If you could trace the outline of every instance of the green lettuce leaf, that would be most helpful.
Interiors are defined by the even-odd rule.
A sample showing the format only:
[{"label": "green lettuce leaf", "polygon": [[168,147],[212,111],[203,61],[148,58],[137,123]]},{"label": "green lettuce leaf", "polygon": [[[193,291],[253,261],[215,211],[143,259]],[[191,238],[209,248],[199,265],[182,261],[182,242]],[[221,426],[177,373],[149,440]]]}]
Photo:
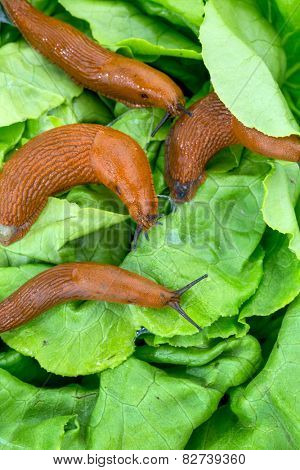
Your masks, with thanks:
[{"label": "green lettuce leaf", "polygon": [[266,255],[264,260],[263,273],[263,277],[259,286],[253,297],[247,301],[240,314],[241,319],[255,315],[258,316],[265,316],[273,313],[284,307],[294,300],[300,292],[300,260],[289,250],[287,237],[275,232],[270,231],[267,236],[265,245]]},{"label": "green lettuce leaf", "polygon": [[77,448],[84,448],[85,431],[88,417],[94,405],[98,393],[94,390],[89,390],[77,385],[73,385],[57,389],[38,388],[24,383],[0,368],[0,450],[20,450],[37,449],[56,450],[61,449],[65,441],[75,444]]},{"label": "green lettuce leaf", "polygon": [[158,141],[165,140],[168,134],[170,127],[170,123],[159,130],[153,139],[151,133],[162,118],[164,114],[163,110],[155,108],[149,108],[147,109],[132,109],[122,113],[116,120],[111,123],[111,127],[129,135],[140,144],[142,148],[146,149],[147,144],[151,141]]},{"label": "green lettuce leaf", "polygon": [[[279,136],[284,136],[292,134],[299,134],[299,128],[280,89],[285,73],[285,57],[278,34],[261,14],[253,0],[242,1],[226,0],[221,1],[211,0],[205,6],[205,19],[200,29],[200,38],[203,49],[203,59],[210,73],[212,82],[219,97],[239,120],[249,127],[253,127],[268,135]],[[224,44],[230,44],[230,46],[224,55]]]},{"label": "green lettuce leaf", "polygon": [[72,80],[68,78],[62,70],[51,64],[37,52],[30,48],[25,42],[22,41],[14,43],[8,44],[0,49],[0,126],[3,127],[32,118],[33,119],[37,118],[46,111],[74,98],[81,93],[81,88],[76,85]]},{"label": "green lettuce leaf", "polygon": [[178,26],[190,28],[197,36],[198,34],[200,25],[203,20],[204,8],[204,4],[202,0],[189,0],[188,2],[185,0],[134,0],[134,3],[149,15],[156,15]]},{"label": "green lettuce leaf", "polygon": [[37,361],[29,357],[23,355],[11,349],[1,352],[0,353],[0,368],[5,370],[15,377],[24,382],[27,383],[38,386],[56,387],[66,385],[69,379],[63,378],[50,373],[40,367]]},{"label": "green lettuce leaf", "polygon": [[[265,226],[261,212],[263,189],[262,181],[269,170],[269,165],[263,158],[252,161],[248,157],[243,159],[239,168],[227,174],[210,174],[205,183],[200,188],[193,202],[179,206],[176,212],[161,220],[164,225],[155,227],[149,232],[150,242],[141,239],[137,251],[129,254],[122,265],[126,269],[137,272],[173,289],[179,288],[203,274],[208,273],[208,278],[185,295],[182,300],[183,307],[202,328],[212,324],[220,317],[231,317],[237,315],[241,304],[256,291],[262,275],[262,252],[259,245]],[[167,308],[160,312],[146,308],[126,307],[132,314],[137,327],[144,326],[151,332],[158,335],[171,337],[178,334],[193,334],[196,330],[182,319],[178,314]]]},{"label": "green lettuce leaf", "polygon": [[300,260],[300,232],[298,223],[294,208],[300,194],[300,169],[297,163],[281,162],[274,161],[272,164],[272,170],[267,176],[264,182],[265,193],[263,205],[262,209],[265,222],[273,229],[288,235],[289,240],[289,247],[296,255]]},{"label": "green lettuce leaf", "polygon": [[276,3],[281,13],[285,20],[291,28],[295,29],[299,29],[300,21],[300,11],[299,4],[298,0],[276,0]]},{"label": "green lettuce leaf", "polygon": [[158,56],[162,55],[199,59],[201,58],[200,50],[200,46],[181,33],[173,31],[167,24],[155,18],[150,17],[144,14],[131,3],[117,0],[78,0],[75,2],[71,0],[59,0],[62,5],[74,16],[86,20],[90,25],[94,38],[103,46],[114,50],[123,49],[131,51],[134,55],[143,56]]},{"label": "green lettuce leaf", "polygon": [[266,365],[259,375],[244,388],[239,388],[233,391],[230,406],[221,407],[207,423],[195,431],[191,440],[187,448],[196,449],[299,449],[300,443],[300,407],[298,398],[300,389],[300,366],[299,362],[300,346],[299,340],[300,328],[300,296],[290,306],[283,322],[276,344]]},{"label": "green lettuce leaf", "polygon": [[118,214],[98,209],[88,208],[81,209],[77,204],[56,198],[49,198],[48,204],[38,219],[24,238],[10,245],[4,249],[7,252],[25,256],[47,262],[57,264],[63,262],[74,261],[75,249],[71,245],[65,246],[68,241],[71,241],[93,232],[102,228],[106,228],[119,223],[127,219],[127,215]]},{"label": "green lettuce leaf", "polygon": [[160,370],[132,357],[113,371],[106,371],[101,374],[101,384],[98,400],[89,422],[87,443],[89,449],[183,449],[194,428],[207,419],[217,407],[221,398],[229,387],[240,384],[249,378],[255,371],[260,361],[260,348],[258,343],[253,337],[247,336],[245,338],[228,343],[224,352],[220,354],[216,360],[205,366]]},{"label": "green lettuce leaf", "polygon": [[2,163],[6,154],[15,147],[21,138],[24,131],[25,127],[24,123],[17,123],[10,126],[5,127],[1,128],[0,133],[0,168],[2,167]]},{"label": "green lettuce leaf", "polygon": [[248,331],[250,327],[246,324],[238,321],[238,316],[233,317],[220,317],[208,327],[204,328],[201,332],[191,335],[176,335],[172,337],[164,337],[156,335],[145,334],[143,338],[148,345],[153,346],[158,346],[162,344],[168,344],[172,346],[183,348],[195,347],[200,348],[206,348],[208,345],[215,344],[215,340],[219,340],[222,338],[229,338],[230,336],[243,337]]}]

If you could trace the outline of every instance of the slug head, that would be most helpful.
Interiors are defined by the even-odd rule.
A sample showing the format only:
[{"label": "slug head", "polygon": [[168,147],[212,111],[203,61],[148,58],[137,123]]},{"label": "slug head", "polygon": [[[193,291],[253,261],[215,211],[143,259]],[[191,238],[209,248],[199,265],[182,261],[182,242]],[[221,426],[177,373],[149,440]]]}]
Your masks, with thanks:
[{"label": "slug head", "polygon": [[195,195],[199,186],[206,180],[205,174],[202,174],[197,180],[187,181],[188,182],[183,182],[176,180],[172,181],[169,185],[171,194],[171,198],[177,203],[182,203],[190,201]]},{"label": "slug head", "polygon": [[175,116],[180,114],[185,104],[184,96],[181,90],[174,81],[165,74],[143,63],[136,60],[117,56],[114,60],[109,63],[109,70],[102,70],[101,76],[105,78],[109,84],[109,88],[107,95],[132,107],[155,107],[164,109],[170,113],[170,115]]}]

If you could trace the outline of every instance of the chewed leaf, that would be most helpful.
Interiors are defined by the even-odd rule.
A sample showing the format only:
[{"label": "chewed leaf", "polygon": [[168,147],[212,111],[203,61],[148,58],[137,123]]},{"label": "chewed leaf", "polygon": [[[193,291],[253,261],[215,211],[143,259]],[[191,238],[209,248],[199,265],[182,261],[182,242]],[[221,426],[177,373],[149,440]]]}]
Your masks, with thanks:
[{"label": "chewed leaf", "polygon": [[[210,73],[213,85],[220,98],[235,116],[248,127],[253,127],[268,135],[277,136],[286,136],[292,134],[299,134],[299,128],[280,89],[285,74],[285,58],[278,34],[264,18],[253,0],[242,1],[228,0],[210,0],[205,6],[205,19],[200,29],[200,38],[203,49],[203,59]],[[230,45],[224,54],[224,44]]]}]

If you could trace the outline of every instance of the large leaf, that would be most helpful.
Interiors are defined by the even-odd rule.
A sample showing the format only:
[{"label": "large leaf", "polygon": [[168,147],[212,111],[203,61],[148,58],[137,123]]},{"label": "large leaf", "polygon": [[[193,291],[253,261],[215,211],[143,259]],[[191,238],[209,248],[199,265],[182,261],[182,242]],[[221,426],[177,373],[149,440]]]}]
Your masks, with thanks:
[{"label": "large leaf", "polygon": [[300,364],[299,360],[300,350],[299,336],[300,332],[300,296],[290,306],[282,324],[277,342],[266,365],[260,374],[244,388],[236,389],[232,395],[231,406],[222,407],[212,418],[208,423],[196,430],[189,444],[189,448],[200,449],[299,449],[300,443],[300,404],[298,398],[300,390]]},{"label": "large leaf", "polygon": [[7,126],[31,118],[36,119],[44,112],[72,99],[75,96],[79,95],[82,89],[66,76],[62,70],[51,64],[37,52],[31,48],[24,42],[21,41],[20,42],[8,44],[0,49],[0,126]]},{"label": "large leaf", "polygon": [[[10,346],[25,355],[35,357],[44,369],[60,375],[68,376],[87,375],[110,367],[114,367],[124,361],[134,350],[135,329],[131,322],[130,316],[126,315],[123,305],[112,306],[103,302],[93,302],[69,303],[52,309],[23,326],[9,332],[2,334],[2,339]],[[0,288],[1,298],[6,297],[31,278],[49,267],[43,265],[28,265],[17,268],[13,267],[5,268],[0,268]]]},{"label": "large leaf", "polygon": [[287,237],[282,235],[277,232],[272,232],[268,234],[265,247],[266,251],[263,270],[264,272],[262,280],[257,290],[252,298],[244,306],[240,314],[240,318],[250,317],[254,315],[259,316],[264,316],[269,315],[288,305],[297,296],[300,291],[300,260],[289,250]]},{"label": "large leaf", "polygon": [[[285,59],[278,34],[264,18],[256,6],[254,0],[224,0],[220,2],[216,0],[210,0],[205,6],[205,19],[200,30],[200,38],[203,49],[203,59],[210,73],[212,82],[219,97],[239,120],[249,127],[253,127],[269,135],[278,136],[284,136],[292,134],[299,134],[299,128],[292,114],[280,89],[280,85],[283,80],[285,71]],[[230,45],[224,55],[224,44]]]},{"label": "large leaf", "polygon": [[[193,202],[179,206],[176,212],[161,220],[164,225],[155,227],[149,232],[150,242],[141,239],[137,251],[129,254],[122,266],[128,269],[139,273],[173,289],[177,289],[203,274],[208,273],[208,278],[184,296],[182,302],[183,306],[198,324],[204,327],[212,324],[220,317],[231,317],[237,315],[240,305],[255,292],[262,276],[262,254],[258,245],[265,228],[260,209],[263,195],[263,180],[269,169],[268,163],[263,158],[252,160],[244,158],[239,168],[227,174],[211,174],[200,188]],[[143,326],[153,333],[163,336],[173,336],[177,334],[195,334],[195,329],[169,308],[160,311],[130,306],[130,310],[137,326]]]},{"label": "large leaf", "polygon": [[145,15],[130,2],[115,0],[78,0],[75,2],[72,0],[59,0],[62,5],[74,16],[86,20],[90,26],[94,37],[102,46],[114,49],[125,48],[129,48],[135,55],[142,56],[155,56],[166,55],[180,57],[199,59],[201,58],[200,49],[199,45],[180,33],[172,30],[167,24],[155,18]]},{"label": "large leaf", "polygon": [[203,367],[160,370],[136,359],[131,358],[114,370],[103,372],[100,377],[100,388],[98,400],[90,421],[87,441],[89,449],[183,449],[194,428],[208,418],[216,408],[222,396],[228,388],[243,382],[249,378],[255,371],[260,360],[260,348],[258,342],[252,337],[248,336],[240,340],[235,340],[227,344],[224,352],[219,355],[217,360]]},{"label": "large leaf", "polygon": [[71,241],[93,232],[102,228],[106,228],[126,220],[128,216],[98,209],[88,208],[81,209],[77,204],[55,198],[49,198],[48,204],[38,219],[24,238],[3,249],[7,252],[41,260],[46,262],[55,263],[70,261],[74,260],[75,254],[75,248],[69,245],[65,246],[67,242]]},{"label": "large leaf", "polygon": [[76,385],[69,386],[58,389],[52,389],[38,388],[24,383],[12,376],[0,368],[0,449],[5,450],[23,450],[34,449],[47,450],[51,449],[56,450],[61,449],[66,439],[70,443],[76,441],[76,448],[84,448],[85,430],[88,417],[94,405],[97,394],[95,390],[89,390]]}]

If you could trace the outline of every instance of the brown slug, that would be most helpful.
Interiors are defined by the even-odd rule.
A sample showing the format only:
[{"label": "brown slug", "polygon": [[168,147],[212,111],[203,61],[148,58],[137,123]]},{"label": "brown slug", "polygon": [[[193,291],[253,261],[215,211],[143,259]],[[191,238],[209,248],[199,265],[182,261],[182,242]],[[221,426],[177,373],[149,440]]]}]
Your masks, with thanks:
[{"label": "brown slug", "polygon": [[31,46],[36,49],[53,63],[60,67],[79,84],[112,99],[122,102],[131,107],[158,107],[166,110],[169,115],[177,115],[184,111],[184,97],[180,88],[165,74],[137,60],[131,59],[110,51],[97,44],[72,26],[42,13],[31,5],[25,0],[0,0],[10,18]]},{"label": "brown slug", "polygon": [[4,332],[17,327],[29,321],[54,306],[73,300],[95,300],[126,304],[134,304],[139,306],[159,309],[168,306],[173,308],[196,328],[201,329],[182,309],[179,303],[181,295],[203,279],[207,278],[206,274],[181,289],[173,291],[139,275],[115,266],[83,262],[62,264],[45,271],[31,279],[7,298],[0,303],[0,332]]},{"label": "brown slug", "polygon": [[154,189],[150,166],[146,154],[138,144],[129,136],[111,128],[99,125],[85,124],[75,124],[55,128],[36,137],[19,149],[5,165],[0,178],[0,243],[8,245],[20,239],[26,234],[45,206],[49,196],[71,188],[75,185],[93,183],[102,183],[115,193],[127,207],[131,216],[138,223],[137,236],[142,231],[146,231],[156,223],[158,218],[158,202]]},{"label": "brown slug", "polygon": [[193,116],[182,115],[172,128],[166,144],[166,169],[165,174],[172,198],[177,202],[185,202],[192,199],[201,183],[205,182],[205,168],[208,161],[222,148],[235,144],[240,144],[255,152],[260,153],[268,157],[295,162],[300,162],[300,140],[298,136],[281,137],[277,138],[268,136],[256,130],[247,127],[237,120],[221,101],[216,94],[212,92],[189,108]]}]

